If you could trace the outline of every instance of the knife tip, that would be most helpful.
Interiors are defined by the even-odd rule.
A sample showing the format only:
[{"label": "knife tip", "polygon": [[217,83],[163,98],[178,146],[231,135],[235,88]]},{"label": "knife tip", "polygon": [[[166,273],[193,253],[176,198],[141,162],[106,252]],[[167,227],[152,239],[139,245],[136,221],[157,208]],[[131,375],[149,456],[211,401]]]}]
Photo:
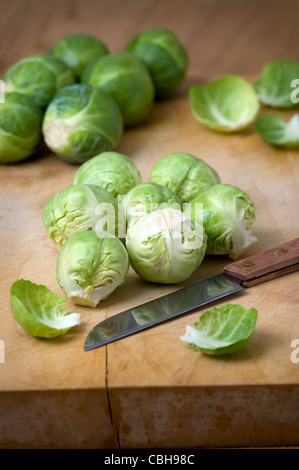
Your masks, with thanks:
[{"label": "knife tip", "polygon": [[85,341],[84,347],[84,351],[88,351],[94,349],[95,349],[102,346],[107,343],[90,344],[89,344],[86,342]]}]

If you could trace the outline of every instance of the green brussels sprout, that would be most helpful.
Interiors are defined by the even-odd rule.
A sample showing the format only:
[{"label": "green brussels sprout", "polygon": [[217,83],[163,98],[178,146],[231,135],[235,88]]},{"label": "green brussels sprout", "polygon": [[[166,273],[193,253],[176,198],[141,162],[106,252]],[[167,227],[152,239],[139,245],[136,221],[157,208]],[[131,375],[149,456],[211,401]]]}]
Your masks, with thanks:
[{"label": "green brussels sprout", "polygon": [[254,205],[247,193],[235,186],[228,184],[219,184],[213,186],[192,201],[184,209],[184,213],[193,220],[197,221],[195,209],[195,204],[198,203],[202,204],[202,211],[203,225],[208,238],[207,243],[207,249],[206,253],[209,255],[226,255],[235,260],[248,246],[257,241],[256,237],[252,236],[251,230],[256,218]]},{"label": "green brussels sprout", "polygon": [[183,203],[191,201],[201,193],[213,185],[220,183],[220,178],[217,172],[210,166],[207,163],[193,155],[181,152],[166,154],[153,166],[149,180],[151,182],[160,184],[168,187],[181,199]]},{"label": "green brussels sprout", "polygon": [[124,195],[132,188],[139,183],[141,183],[141,176],[139,170],[131,159],[125,155],[117,152],[108,151],[95,156],[80,166],[74,175],[73,180],[73,184],[92,184],[100,186],[113,195],[116,199],[120,196]]},{"label": "green brussels sprout", "polygon": [[36,150],[41,139],[41,127],[43,115],[41,110],[31,98],[25,95],[18,93],[10,93],[5,96],[5,102],[0,104],[0,163],[12,163],[21,161],[33,154]]},{"label": "green brussels sprout", "polygon": [[86,83],[99,88],[110,94],[114,99],[119,107],[123,117],[125,127],[133,126],[138,124],[146,118],[152,109],[154,98],[154,86],[150,75],[147,69],[139,59],[131,54],[127,53],[114,53],[92,61],[86,68],[81,78],[82,83]]},{"label": "green brussels sprout", "polygon": [[148,69],[152,77],[154,83],[156,96],[158,98],[163,98],[169,95],[175,91],[182,81],[186,73],[189,61],[187,53],[184,47],[174,33],[164,28],[152,28],[139,34],[129,41],[125,48],[125,51],[131,53],[139,58],[145,65]]},{"label": "green brussels sprout", "polygon": [[152,212],[129,224],[126,237],[126,246],[129,254],[129,258],[131,265],[137,274],[145,280],[156,283],[163,283],[168,284],[181,282],[189,278],[200,265],[205,255],[207,238],[202,226],[188,218],[182,211],[170,208],[164,208]]},{"label": "green brussels sprout", "polygon": [[76,233],[66,240],[59,253],[57,261],[56,272],[57,280],[59,285],[68,298],[75,304],[90,307],[96,307],[100,301],[107,299],[115,290],[119,286],[125,282],[126,277],[129,267],[128,253],[122,242],[115,236],[106,232],[85,231]]},{"label": "green brussels sprout", "polygon": [[246,128],[253,122],[260,108],[259,101],[252,85],[241,77],[234,75],[227,75],[205,85],[194,85],[190,87],[189,94],[192,113],[196,120],[206,127],[215,132],[228,133],[236,132]]},{"label": "green brussels sprout", "polygon": [[117,146],[123,133],[123,123],[121,114],[118,107],[112,98],[102,90],[96,89],[87,84],[74,84],[59,91],[49,105],[45,113],[43,123],[42,130],[45,141],[48,147],[61,158],[67,162],[80,164],[101,152],[110,150]]},{"label": "green brussels sprout", "polygon": [[107,46],[97,38],[88,34],[79,33],[68,35],[56,42],[49,52],[64,61],[72,71],[75,77],[78,78],[82,75],[83,71],[90,62],[95,59],[109,53]]},{"label": "green brussels sprout", "polygon": [[44,210],[42,220],[48,236],[58,247],[62,246],[69,237],[75,233],[88,230],[101,231],[106,231],[117,236],[118,210],[118,206],[114,197],[109,193],[98,186],[81,184],[75,186],[71,185],[54,195],[47,203]]},{"label": "green brussels sprout", "polygon": [[140,183],[131,189],[126,195],[124,199],[124,208],[126,216],[126,220],[128,224],[133,221],[156,210],[168,207],[179,210],[183,210],[183,204],[179,197],[171,190],[167,187],[154,183]]},{"label": "green brussels sprout", "polygon": [[37,105],[44,109],[50,103],[57,91],[64,87],[71,85],[75,83],[75,79],[72,72],[63,61],[56,57],[48,55],[36,55],[22,59],[8,69],[6,71],[2,77],[5,83],[5,89],[6,93],[15,92],[19,92],[27,95],[34,99]]}]

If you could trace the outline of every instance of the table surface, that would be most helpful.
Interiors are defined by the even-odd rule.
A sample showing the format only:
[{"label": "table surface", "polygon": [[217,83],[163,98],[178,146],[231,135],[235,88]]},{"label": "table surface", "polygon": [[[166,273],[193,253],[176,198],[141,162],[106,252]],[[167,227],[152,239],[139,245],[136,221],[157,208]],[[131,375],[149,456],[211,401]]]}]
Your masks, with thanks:
[{"label": "table surface", "polygon": [[[20,164],[0,168],[1,243],[2,247],[0,281],[1,285],[0,312],[2,326],[0,336],[5,345],[5,363],[0,364],[1,390],[6,398],[0,414],[5,422],[16,413],[16,401],[12,400],[13,392],[25,418],[33,420],[45,410],[38,400],[52,400],[46,393],[55,392],[55,410],[61,410],[65,402],[64,392],[81,391],[94,404],[97,423],[90,419],[90,435],[96,436],[101,444],[109,442],[109,446],[148,446],[157,444],[153,436],[148,436],[149,428],[155,429],[162,445],[176,445],[180,442],[204,445],[208,440],[188,440],[188,427],[193,433],[196,424],[191,411],[198,406],[192,400],[199,389],[211,391],[209,387],[226,387],[237,415],[241,398],[234,395],[236,386],[241,387],[247,400],[248,387],[263,386],[270,403],[248,404],[248,412],[255,407],[262,413],[270,413],[272,392],[286,394],[290,402],[298,388],[298,366],[290,360],[290,340],[299,337],[298,308],[298,273],[274,280],[236,295],[232,301],[248,307],[255,306],[259,309],[257,328],[247,347],[235,356],[216,361],[195,352],[179,340],[187,322],[193,325],[201,311],[196,311],[175,321],[171,326],[165,324],[88,353],[83,351],[84,340],[91,327],[107,316],[172,291],[174,286],[153,286],[140,280],[131,269],[126,284],[117,290],[113,296],[96,309],[79,308],[83,319],[82,324],[63,337],[48,341],[41,341],[26,334],[15,322],[10,311],[8,291],[13,281],[23,277],[42,284],[61,295],[55,276],[57,252],[46,237],[41,220],[44,205],[53,194],[70,184],[76,168],[46,152]],[[251,78],[258,73],[265,61],[286,56],[299,59],[296,44],[298,2],[292,2],[266,2],[238,2],[198,1],[163,1],[125,2],[126,7],[118,8],[115,0],[96,2],[53,2],[28,2],[14,1],[1,9],[0,25],[3,36],[0,46],[0,70],[23,56],[46,51],[56,39],[70,32],[85,31],[103,38],[113,51],[118,51],[133,34],[154,25],[166,26],[176,31],[189,51],[190,66],[186,79],[176,94],[168,100],[156,104],[148,119],[140,126],[126,131],[117,150],[131,157],[140,170],[144,181],[148,179],[151,167],[164,154],[178,150],[192,153],[204,159],[217,170],[223,182],[235,184],[248,192],[256,206],[257,220],[253,230],[259,241],[247,250],[246,255],[267,249],[298,236],[298,195],[299,175],[298,152],[276,149],[261,141],[251,128],[243,133],[228,136],[212,133],[198,124],[191,115],[187,92],[189,86],[220,74],[238,73]],[[230,260],[220,257],[208,257],[197,272],[184,285],[220,272]],[[230,404],[223,408],[223,398],[216,398],[212,408],[208,396],[202,400],[213,410],[204,418],[227,424]],[[282,408],[276,412],[281,415],[281,429],[285,429],[287,418],[291,423],[295,410]],[[172,434],[175,417],[170,409],[174,399],[182,425],[177,434]],[[235,445],[232,440],[224,441],[211,424],[215,445]],[[33,425],[28,442],[35,446],[39,438],[38,425]],[[289,437],[299,430],[292,423],[285,435],[285,444],[298,443]],[[277,436],[271,431],[265,442],[258,433],[259,443],[278,444]],[[38,411],[32,411],[24,392],[33,393]],[[17,436],[14,445],[27,444],[23,432],[13,429]],[[0,443],[11,442],[11,433],[2,427]],[[237,442],[258,445],[244,432],[244,439]],[[89,413],[83,405],[77,416],[79,421]],[[98,428],[98,418],[106,423],[107,434]],[[47,435],[47,445],[53,445],[54,428]],[[67,306],[72,312],[77,309],[68,301]],[[167,425],[165,416],[172,417]],[[184,405],[189,407],[189,413],[184,411]],[[288,118],[292,112],[283,112]]]}]

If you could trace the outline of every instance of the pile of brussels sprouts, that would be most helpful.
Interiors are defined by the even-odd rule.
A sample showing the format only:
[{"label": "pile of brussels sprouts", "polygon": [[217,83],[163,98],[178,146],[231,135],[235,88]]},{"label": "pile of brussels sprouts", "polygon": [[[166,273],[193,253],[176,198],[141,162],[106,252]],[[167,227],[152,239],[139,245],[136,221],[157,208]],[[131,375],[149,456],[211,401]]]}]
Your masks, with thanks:
[{"label": "pile of brussels sprouts", "polygon": [[[94,308],[102,301],[108,298],[117,288],[125,283],[130,266],[146,282],[165,284],[174,284],[188,280],[200,266],[206,255],[227,255],[234,260],[242,251],[257,239],[250,234],[256,217],[253,203],[247,194],[238,187],[221,182],[218,173],[203,160],[191,154],[179,152],[164,155],[153,165],[148,181],[144,182],[137,167],[129,157],[114,151],[101,152],[78,167],[69,186],[50,197],[45,206],[42,221],[49,240],[57,247],[56,277],[58,284],[68,299],[76,305]],[[52,338],[66,333],[74,326],[80,324],[80,313],[61,312],[66,303],[66,299],[55,294],[43,285],[37,285],[27,280],[20,279],[11,286],[11,308],[16,321],[30,334],[37,337]],[[211,338],[202,342],[202,334],[188,326],[183,339],[208,354],[220,354],[237,350],[247,342],[255,325],[256,312],[253,308],[249,311],[233,305],[224,319],[236,334],[227,340],[226,336],[217,339]],[[219,317],[217,310],[215,328],[217,329]]]},{"label": "pile of brussels sprouts", "polygon": [[[139,170],[128,156],[115,151],[125,128],[137,125],[147,117],[156,99],[162,99],[174,92],[184,78],[188,64],[188,55],[174,33],[161,28],[154,28],[139,34],[128,43],[122,52],[110,54],[105,44],[96,38],[81,34],[70,35],[57,42],[48,53],[23,59],[8,69],[3,77],[6,87],[5,103],[0,107],[0,163],[11,163],[23,160],[34,153],[43,139],[51,151],[64,160],[79,165],[69,186],[52,196],[45,206],[42,219],[47,235],[58,249],[56,272],[57,282],[67,297],[76,305],[95,307],[125,282],[130,266],[146,282],[172,284],[185,281],[198,269],[206,255],[226,255],[235,260],[256,239],[251,233],[255,218],[254,205],[248,195],[238,187],[221,182],[218,172],[197,156],[182,152],[171,153],[161,157],[152,168],[148,182],[143,181]],[[61,311],[66,301],[43,286],[19,279],[11,287],[11,307],[16,320],[31,334],[48,338],[63,334],[80,322],[80,315]]]},{"label": "pile of brussels sprouts", "polygon": [[81,165],[75,173],[70,185],[51,197],[44,208],[43,223],[48,236],[59,250],[56,271],[58,284],[70,300],[75,304],[94,307],[112,294],[116,288],[125,282],[130,265],[139,276],[147,282],[167,284],[179,283],[188,279],[200,266],[206,254],[227,255],[234,259],[240,255],[244,249],[257,239],[250,234],[256,216],[254,206],[248,195],[238,187],[222,183],[217,172],[203,160],[191,154],[179,152],[162,156],[152,168],[148,182],[144,182],[137,167],[129,157],[114,151],[107,151],[93,157]]},{"label": "pile of brussels sprouts", "polygon": [[99,153],[115,149],[119,143],[125,129],[139,124],[146,119],[152,109],[155,100],[165,98],[175,91],[184,78],[188,64],[188,57],[185,49],[175,34],[164,28],[152,28],[141,33],[128,42],[122,52],[110,53],[107,46],[98,38],[85,34],[71,34],[58,41],[47,53],[24,58],[7,69],[2,77],[5,87],[5,102],[0,105],[0,163],[15,163],[25,159],[37,151],[43,140],[50,150],[67,162],[80,164]]}]

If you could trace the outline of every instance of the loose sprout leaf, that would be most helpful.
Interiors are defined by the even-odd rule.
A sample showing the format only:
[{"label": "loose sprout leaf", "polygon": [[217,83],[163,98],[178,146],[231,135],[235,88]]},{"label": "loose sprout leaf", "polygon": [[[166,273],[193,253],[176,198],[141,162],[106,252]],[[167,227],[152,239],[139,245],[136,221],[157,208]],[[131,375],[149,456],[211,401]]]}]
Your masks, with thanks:
[{"label": "loose sprout leaf", "polygon": [[282,147],[299,147],[299,114],[295,114],[288,122],[285,122],[281,116],[277,115],[268,115],[260,117],[255,123],[255,129],[262,139],[271,144]]},{"label": "loose sprout leaf", "polygon": [[292,93],[294,90],[292,87],[292,82],[299,78],[299,62],[288,59],[279,60],[270,62],[265,65],[259,78],[253,84],[255,90],[261,103],[272,107],[281,108],[290,108],[295,106],[298,101],[292,99]]},{"label": "loose sprout leaf", "polygon": [[208,128],[217,132],[229,133],[241,130],[249,126],[254,120],[260,108],[259,102],[256,94],[251,84],[241,77],[233,75],[227,75],[205,85],[194,85],[190,87],[189,94],[191,109],[195,119]]},{"label": "loose sprout leaf", "polygon": [[186,327],[185,335],[181,337],[181,340],[188,343],[193,349],[198,350],[207,355],[220,355],[233,353],[243,348],[250,338],[256,325],[257,317],[257,311],[255,308],[247,309],[240,305],[230,303],[207,310],[200,316],[199,321],[195,324],[195,328],[188,325]]},{"label": "loose sprout leaf", "polygon": [[80,314],[76,313],[70,314],[70,311],[61,312],[66,303],[65,299],[54,293],[45,286],[36,284],[28,280],[20,279],[12,284],[10,291],[11,307],[13,315],[16,320],[27,332],[36,337],[51,338],[67,333],[73,326],[80,324]]}]

